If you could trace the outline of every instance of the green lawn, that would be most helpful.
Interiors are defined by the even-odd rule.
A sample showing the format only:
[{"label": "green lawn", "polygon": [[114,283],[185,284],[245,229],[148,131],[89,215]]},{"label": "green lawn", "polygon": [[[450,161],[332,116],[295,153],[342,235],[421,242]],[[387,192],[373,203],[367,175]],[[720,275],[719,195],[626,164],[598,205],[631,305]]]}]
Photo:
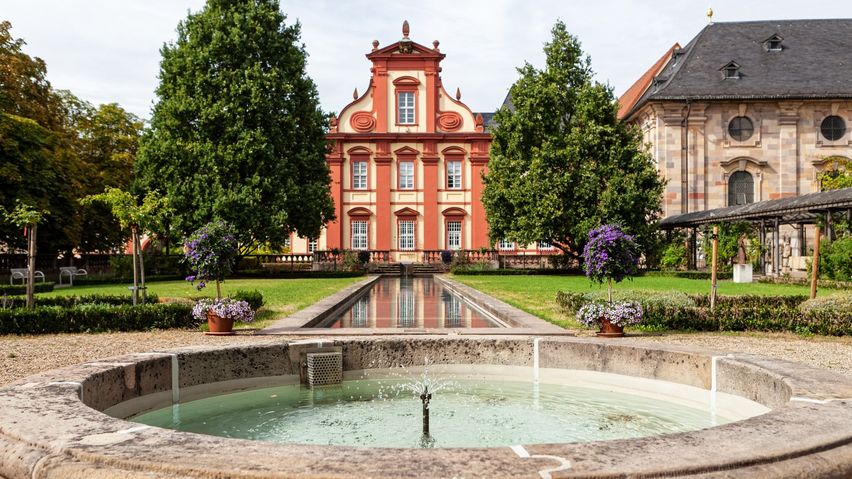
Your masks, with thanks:
[{"label": "green lawn", "polygon": [[[541,318],[567,328],[581,328],[582,326],[559,309],[555,300],[557,291],[591,292],[605,289],[605,286],[594,285],[584,276],[563,276],[543,275],[539,276],[497,275],[452,275],[453,279],[482,291]],[[679,291],[689,294],[708,294],[710,289],[710,281],[657,276],[642,276],[614,285],[614,289],[627,289],[657,291]],[[718,295],[806,295],[810,292],[807,286],[755,283],[747,284],[728,281],[718,281]],[[837,290],[824,289],[819,291],[819,295],[832,294]]]},{"label": "green lawn", "polygon": [[[228,280],[221,284],[223,297],[238,290],[259,290],[263,295],[265,304],[255,322],[245,325],[236,324],[236,327],[263,328],[270,322],[302,309],[331,294],[364,278],[357,277],[352,278],[310,278],[288,279],[240,279]],[[215,285],[211,284],[199,291],[187,281],[148,282],[148,291],[162,298],[197,298],[207,296],[215,296]],[[50,293],[42,293],[38,296],[106,294],[130,294],[125,284],[109,284],[107,285],[89,285],[58,289]]]}]

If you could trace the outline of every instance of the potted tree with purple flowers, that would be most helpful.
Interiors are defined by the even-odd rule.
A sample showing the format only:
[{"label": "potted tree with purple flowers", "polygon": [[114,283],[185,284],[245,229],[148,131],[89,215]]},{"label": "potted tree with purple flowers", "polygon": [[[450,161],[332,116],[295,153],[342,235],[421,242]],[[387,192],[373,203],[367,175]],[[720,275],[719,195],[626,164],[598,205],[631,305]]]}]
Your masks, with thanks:
[{"label": "potted tree with purple flowers", "polygon": [[191,272],[186,280],[194,283],[198,280],[197,289],[202,290],[208,282],[214,281],[216,286],[216,300],[206,298],[198,301],[193,309],[193,316],[200,321],[207,319],[209,330],[207,334],[216,335],[233,335],[233,321],[248,322],[254,320],[254,314],[247,302],[222,297],[220,284],[233,269],[238,251],[236,239],[232,226],[222,221],[215,221],[207,224],[193,233],[185,243],[185,259]]},{"label": "potted tree with purple flowers", "polygon": [[641,305],[635,302],[612,302],[612,282],[617,283],[636,274],[638,270],[639,250],[632,236],[624,232],[619,225],[610,224],[601,226],[590,231],[588,241],[583,251],[585,273],[590,280],[599,284],[607,283],[608,293],[608,302],[586,304],[578,311],[577,320],[589,326],[596,324],[600,325],[599,336],[610,337],[620,337],[624,335],[623,326],[640,323],[643,313]]}]

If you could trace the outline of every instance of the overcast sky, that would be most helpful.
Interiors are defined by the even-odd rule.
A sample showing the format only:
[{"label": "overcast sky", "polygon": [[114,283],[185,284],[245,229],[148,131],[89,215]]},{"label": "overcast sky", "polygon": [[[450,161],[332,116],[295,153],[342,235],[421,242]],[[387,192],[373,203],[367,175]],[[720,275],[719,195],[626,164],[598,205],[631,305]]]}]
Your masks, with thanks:
[{"label": "overcast sky", "polygon": [[[369,63],[364,56],[375,38],[384,46],[400,39],[402,20],[409,20],[412,40],[428,46],[437,38],[445,58],[441,77],[448,92],[460,87],[463,100],[475,111],[492,111],[499,106],[517,75],[515,68],[527,61],[540,66],[543,60],[542,47],[556,18],[562,19],[583,44],[599,81],[610,83],[619,95],[674,43],[686,44],[706,23],[707,0],[600,0],[596,1],[554,0],[446,0],[434,1],[340,0],[281,1],[289,22],[301,21],[302,39],[309,54],[308,73],[317,83],[323,109],[337,112],[351,100],[354,87],[363,92],[369,82]],[[0,0],[0,19],[12,21],[14,36],[27,41],[26,52],[46,60],[49,79],[55,88],[68,90],[93,103],[115,102],[146,119],[154,101],[161,45],[174,40],[177,23],[203,6],[205,0]],[[712,2],[715,22],[803,18],[852,18],[852,0],[726,0]]]}]

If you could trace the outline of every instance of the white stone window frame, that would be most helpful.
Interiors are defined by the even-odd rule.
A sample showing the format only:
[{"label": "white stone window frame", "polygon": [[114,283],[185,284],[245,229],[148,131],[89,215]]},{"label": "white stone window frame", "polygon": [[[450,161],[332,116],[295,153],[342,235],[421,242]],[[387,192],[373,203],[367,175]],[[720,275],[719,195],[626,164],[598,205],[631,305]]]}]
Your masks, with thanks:
[{"label": "white stone window frame", "polygon": [[[825,110],[816,110],[814,118],[814,124],[816,143],[816,147],[821,148],[826,147],[830,148],[835,147],[849,147],[852,143],[852,117],[852,112],[845,109],[841,109],[839,103],[832,103],[829,109]],[[843,135],[837,140],[829,140],[823,136],[821,128],[823,120],[830,116],[837,116],[843,119],[846,129]]]},{"label": "white stone window frame", "polygon": [[539,241],[538,244],[538,249],[540,250],[544,250],[549,251],[554,249],[554,247],[551,243],[544,241]]},{"label": "white stone window frame", "polygon": [[359,190],[364,190],[368,189],[368,162],[359,160],[360,161],[354,161],[352,167],[352,189]]},{"label": "white stone window frame", "polygon": [[452,250],[461,250],[462,230],[463,225],[461,220],[449,220],[447,223],[447,249]]},{"label": "white stone window frame", "polygon": [[365,220],[353,220],[351,223],[351,246],[353,250],[368,250],[369,246],[368,242],[369,240],[369,221]]},{"label": "white stone window frame", "polygon": [[463,189],[462,182],[462,174],[463,162],[459,160],[451,160],[446,162],[447,171],[446,178],[446,187],[450,190],[459,190]]},{"label": "white stone window frame", "polygon": [[752,175],[754,182],[754,193],[753,198],[755,203],[764,200],[763,193],[763,189],[764,171],[769,164],[765,161],[757,160],[750,157],[737,157],[719,163],[722,169],[723,189],[723,196],[726,207],[732,205],[728,205],[728,193],[730,176],[737,171],[745,171]]},{"label": "white stone window frame", "polygon": [[848,162],[849,165],[852,165],[852,159],[848,156],[840,154],[832,154],[827,156],[817,159],[811,161],[812,167],[812,191],[816,192],[821,191],[821,186],[819,176],[825,171],[830,170],[836,160],[842,160]]},{"label": "white stone window frame", "polygon": [[398,110],[397,112],[398,124],[403,125],[416,125],[416,108],[415,104],[416,98],[415,92],[411,91],[401,91],[397,93]]},{"label": "white stone window frame", "polygon": [[399,189],[404,190],[411,190],[415,189],[414,180],[414,161],[399,161]]},{"label": "white stone window frame", "polygon": [[516,250],[516,246],[515,242],[503,239],[498,240],[498,249],[501,251],[512,251]]},{"label": "white stone window frame", "polygon": [[411,219],[411,220],[406,219],[398,221],[398,247],[400,251],[415,251],[416,247],[416,240],[415,236],[416,232],[415,220]]},{"label": "white stone window frame", "polygon": [[[748,148],[761,147],[762,133],[762,122],[759,116],[759,112],[753,109],[749,112],[748,105],[744,104],[739,104],[737,112],[729,112],[722,116],[722,123],[721,128],[724,148]],[[743,141],[739,141],[731,137],[728,130],[730,124],[733,119],[739,117],[747,117],[752,122],[754,130],[751,137]]]},{"label": "white stone window frame", "polygon": [[316,238],[311,238],[313,239],[308,239],[308,252],[310,253],[314,253],[317,251],[318,247],[318,239]]}]

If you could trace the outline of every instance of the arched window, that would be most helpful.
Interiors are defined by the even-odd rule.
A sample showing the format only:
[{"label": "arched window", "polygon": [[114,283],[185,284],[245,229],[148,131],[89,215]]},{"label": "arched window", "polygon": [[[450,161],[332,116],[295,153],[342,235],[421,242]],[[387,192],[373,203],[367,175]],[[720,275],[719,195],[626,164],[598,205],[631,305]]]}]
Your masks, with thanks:
[{"label": "arched window", "polygon": [[745,171],[737,171],[730,176],[728,186],[728,206],[742,205],[754,202],[754,181],[752,175]]}]

